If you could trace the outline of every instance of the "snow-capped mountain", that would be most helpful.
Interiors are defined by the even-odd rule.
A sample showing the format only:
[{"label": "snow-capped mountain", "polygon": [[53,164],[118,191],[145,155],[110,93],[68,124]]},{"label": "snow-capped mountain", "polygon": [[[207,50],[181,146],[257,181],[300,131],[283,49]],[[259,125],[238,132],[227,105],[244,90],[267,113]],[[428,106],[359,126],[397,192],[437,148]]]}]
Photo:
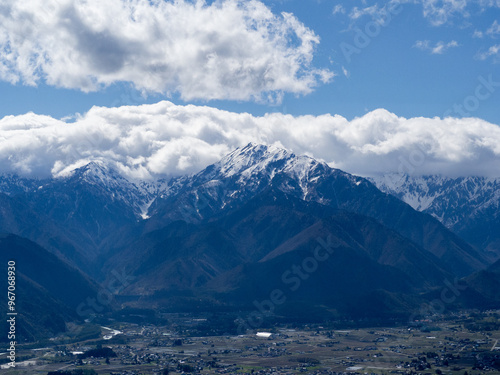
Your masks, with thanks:
[{"label": "snow-capped mountain", "polygon": [[[44,180],[30,180],[8,175],[0,178],[0,232],[21,236],[36,243],[91,277],[104,280],[116,270],[125,270],[135,279],[123,292],[125,299],[146,296],[138,305],[156,306],[163,299],[171,306],[170,293],[178,298],[179,306],[191,306],[192,301],[220,304],[229,309],[253,308],[252,301],[268,298],[270,290],[283,287],[282,274],[297,265],[314,269],[307,261],[317,262],[317,272],[310,271],[308,284],[294,295],[294,304],[317,308],[327,316],[336,309],[347,316],[356,312],[372,314],[405,314],[410,306],[419,304],[425,293],[456,277],[464,277],[485,268],[488,263],[482,254],[431,216],[416,210],[393,195],[382,192],[370,181],[330,167],[326,163],[273,146],[249,144],[238,149],[196,174],[149,182],[132,180],[104,162],[92,162],[63,176]],[[427,209],[443,198],[429,186],[414,185],[415,199]],[[468,195],[457,195],[453,208],[458,212],[462,201],[473,199],[482,188],[465,183]],[[480,206],[478,197],[477,204],[485,212],[498,209],[491,199]],[[430,205],[424,201],[424,190],[432,200]],[[491,185],[491,197],[495,196],[496,185]],[[493,227],[483,225],[483,235]]]},{"label": "snow-capped mountain", "polygon": [[149,231],[155,230],[177,220],[195,223],[216,219],[232,210],[237,209],[254,197],[272,188],[304,201],[315,203],[368,216],[375,219],[441,258],[445,259],[454,267],[457,274],[466,273],[473,269],[478,269],[484,266],[483,258],[468,245],[445,229],[438,221],[417,212],[393,196],[383,193],[367,180],[330,167],[325,163],[316,160],[307,156],[299,156],[278,147],[251,144],[237,149],[216,163],[195,175],[186,179],[174,194],[166,194],[154,202],[149,212],[151,218],[146,225]]},{"label": "snow-capped mountain", "polygon": [[196,182],[211,181],[215,178],[228,181],[232,176],[238,176],[236,183],[237,191],[248,190],[253,192],[263,185],[270,183],[276,175],[281,174],[285,175],[295,182],[294,186],[282,186],[283,190],[292,189],[304,200],[316,200],[313,194],[314,186],[327,171],[333,171],[344,176],[357,185],[363,182],[363,179],[329,167],[326,163],[318,161],[311,157],[304,155],[297,155],[285,149],[275,146],[268,146],[251,143],[241,149],[237,149],[213,165],[209,171],[204,171],[197,174],[193,180]]},{"label": "snow-capped mountain", "polygon": [[283,148],[250,143],[244,147],[235,150],[217,162],[198,173],[169,183],[169,188],[163,192],[161,197],[153,204],[148,214],[152,217],[161,218],[160,223],[178,218],[191,222],[197,222],[208,218],[223,210],[229,209],[247,200],[272,185],[287,193],[291,193],[301,199],[308,201],[314,201],[322,204],[337,205],[336,198],[323,193],[317,189],[319,183],[330,176],[335,175],[344,179],[355,188],[362,183],[369,184],[366,180],[329,167],[326,163],[318,161],[308,156],[302,155],[298,156]]},{"label": "snow-capped mountain", "polygon": [[[260,194],[273,190],[306,202],[310,202],[371,217],[438,257],[448,262],[456,274],[464,275],[485,265],[483,258],[466,243],[448,231],[437,221],[412,209],[395,197],[383,193],[367,180],[330,167],[325,163],[306,156],[299,156],[282,148],[251,143],[235,150],[216,163],[193,175],[149,182],[133,181],[126,178],[116,170],[102,162],[93,162],[64,176],[43,181],[26,181],[22,179],[4,179],[0,186],[9,186],[9,180],[16,186],[5,188],[13,207],[20,201],[46,224],[59,229],[64,235],[54,234],[52,229],[43,230],[43,245],[51,248],[64,248],[71,259],[81,263],[83,259],[92,260],[132,239],[138,233],[149,232],[163,228],[173,222],[181,220],[188,223],[196,224],[217,219],[241,207]],[[28,237],[35,241],[40,241],[39,234]]]},{"label": "snow-capped mountain", "polygon": [[371,179],[380,190],[394,195],[410,205],[415,209],[429,214],[441,221],[444,225],[471,243],[489,253],[492,258],[500,256],[499,246],[500,242],[500,178],[470,177],[451,178],[440,176],[412,176],[396,174],[392,174]]},{"label": "snow-capped mountain", "polygon": [[452,228],[466,218],[476,217],[489,208],[498,210],[500,206],[500,178],[471,177],[449,178],[435,175],[414,177],[406,175],[394,174],[371,179],[380,190],[394,195],[411,205],[414,209],[428,213],[440,220],[445,226]]},{"label": "snow-capped mountain", "polygon": [[[73,171],[69,176],[55,180],[52,182],[64,185],[73,184],[87,185],[101,190],[103,194],[109,194],[110,201],[117,201],[123,203],[132,209],[135,214],[143,215],[146,212],[149,204],[154,197],[158,192],[158,184],[152,183],[129,180],[121,175],[118,171],[108,166],[101,161],[95,161]],[[50,183],[46,188],[50,188]]]},{"label": "snow-capped mountain", "polygon": [[64,175],[53,178],[39,179],[32,179],[24,178],[14,175],[8,175],[0,176],[0,192],[12,197],[22,195],[27,195],[49,191],[58,190],[65,187],[72,186],[86,186],[108,197],[111,202],[121,202],[131,209],[139,217],[146,216],[147,211],[152,201],[160,194],[169,190],[169,183],[164,179],[148,181],[129,179],[125,177],[109,165],[100,160],[96,160],[91,162]]},{"label": "snow-capped mountain", "polygon": [[[0,218],[5,224],[1,231],[24,236],[58,253],[62,253],[71,261],[83,268],[90,267],[89,259],[94,259],[112,244],[126,239],[127,230],[145,216],[149,206],[163,188],[165,181],[130,181],[113,168],[100,161],[94,161],[63,176],[41,180],[20,178],[16,176],[0,176],[0,196],[4,202],[4,213]],[[17,211],[25,213],[22,218],[17,218]],[[10,208],[7,212],[6,207]]]},{"label": "snow-capped mountain", "polygon": [[0,176],[0,192],[9,196],[14,196],[19,194],[26,193],[31,191],[35,191],[39,187],[48,182],[50,180],[36,179],[29,179],[20,177],[16,175],[8,174]]}]

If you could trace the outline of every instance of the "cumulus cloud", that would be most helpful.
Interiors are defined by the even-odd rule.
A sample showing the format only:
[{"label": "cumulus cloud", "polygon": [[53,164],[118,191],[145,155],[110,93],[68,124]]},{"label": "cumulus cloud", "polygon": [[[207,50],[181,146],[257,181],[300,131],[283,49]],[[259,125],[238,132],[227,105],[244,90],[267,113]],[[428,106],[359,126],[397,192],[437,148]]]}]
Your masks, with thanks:
[{"label": "cumulus cloud", "polygon": [[149,1],[145,0],[86,0],[82,1],[62,0],[3,0],[0,6],[0,79],[15,84],[36,85],[43,82],[49,85],[85,91],[94,91],[118,82],[130,82],[139,90],[170,95],[177,92],[185,100],[199,99],[204,100],[223,99],[279,102],[283,93],[308,94],[321,82],[327,82],[334,76],[327,69],[317,69],[312,66],[314,51],[320,38],[290,13],[276,15],[259,0],[220,0],[208,4],[202,0]]},{"label": "cumulus cloud", "polygon": [[446,51],[451,48],[459,47],[459,45],[457,41],[453,40],[447,43],[446,43],[442,41],[437,42],[434,44],[427,40],[421,41],[420,40],[415,43],[414,47],[424,51],[428,51],[432,54],[442,54]]},{"label": "cumulus cloud", "polygon": [[95,107],[72,123],[30,113],[22,116],[8,116],[0,120],[0,173],[15,173],[27,176],[44,177],[63,174],[92,160],[104,160],[129,177],[144,178],[194,173],[216,161],[235,148],[251,142],[280,145],[300,154],[308,154],[351,173],[367,176],[390,172],[400,172],[417,174],[472,175],[500,176],[500,126],[475,118],[414,118],[406,119],[382,109],[377,110],[350,121],[341,116],[328,114],[319,116],[294,116],[274,113],[259,117],[244,113],[239,114],[202,106],[180,106],[164,101],[153,105],[129,106],[114,108]]}]

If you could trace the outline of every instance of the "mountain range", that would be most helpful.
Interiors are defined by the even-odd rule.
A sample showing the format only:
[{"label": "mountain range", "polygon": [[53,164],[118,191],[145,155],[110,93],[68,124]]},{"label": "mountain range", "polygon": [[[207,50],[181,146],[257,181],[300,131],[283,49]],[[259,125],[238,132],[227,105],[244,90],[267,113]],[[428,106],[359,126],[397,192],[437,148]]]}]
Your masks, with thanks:
[{"label": "mountain range", "polygon": [[390,174],[371,179],[374,184],[381,190],[397,197],[410,205],[416,210],[430,214],[439,220],[448,228],[479,250],[490,260],[494,261],[500,258],[500,178],[491,178],[474,176],[453,178],[433,175],[427,176],[413,176],[401,174]]},{"label": "mountain range", "polygon": [[[243,315],[264,309],[268,318],[306,320],[314,316],[321,319],[366,318],[404,319],[450,280],[462,277],[469,286],[466,298],[456,304],[467,307],[494,306],[500,298],[486,287],[498,283],[497,265],[492,265],[495,241],[480,245],[458,229],[459,214],[478,223],[489,221],[494,229],[498,209],[478,202],[460,212],[460,206],[471,203],[470,195],[451,194],[447,206],[443,195],[434,194],[434,201],[444,207],[455,207],[455,213],[446,217],[426,208],[405,203],[413,190],[406,186],[397,193],[394,185],[383,185],[330,167],[326,163],[273,146],[250,144],[235,150],[216,163],[193,175],[150,181],[130,180],[102,161],[92,162],[62,177],[39,180],[10,176],[0,177],[0,232],[6,233],[0,243],[2,253],[12,252],[15,243],[21,243],[33,253],[49,253],[61,269],[71,269],[78,279],[59,286],[64,290],[56,290],[36,281],[36,270],[29,269],[22,276],[41,287],[30,289],[41,298],[46,292],[68,311],[62,320],[81,319],[75,312],[75,302],[64,299],[74,283],[82,289],[72,295],[83,302],[88,294],[99,293],[98,285],[109,285],[119,273],[126,282],[113,292],[124,307],[145,307],[163,311],[237,311]],[[493,200],[495,185],[486,184],[490,195]],[[59,271],[52,274],[54,279],[67,278]],[[20,256],[19,263],[29,263],[31,258]]]}]

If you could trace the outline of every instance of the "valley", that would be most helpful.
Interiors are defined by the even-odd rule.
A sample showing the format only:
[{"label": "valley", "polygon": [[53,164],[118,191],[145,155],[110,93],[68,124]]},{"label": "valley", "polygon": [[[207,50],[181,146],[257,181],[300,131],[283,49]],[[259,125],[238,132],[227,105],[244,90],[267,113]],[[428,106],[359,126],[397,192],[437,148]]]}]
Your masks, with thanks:
[{"label": "valley", "polygon": [[[200,336],[197,327],[206,323],[206,318],[182,314],[169,314],[167,324],[111,322],[111,327],[120,333],[110,338],[108,327],[93,325],[95,337],[88,340],[67,342],[63,337],[53,338],[42,346],[25,345],[20,347],[19,357],[25,359],[14,369],[1,370],[6,374],[46,374],[52,371],[68,371],[81,370],[85,373],[134,375],[132,374],[166,374],[165,369],[171,374],[191,373],[206,374],[347,374],[484,374],[500,373],[500,349],[497,345],[500,338],[500,311],[489,311],[481,314],[469,311],[448,315],[434,316],[426,320],[401,326],[356,328],[350,327],[348,322],[325,322],[321,324],[267,326],[258,331],[237,335]],[[85,353],[96,348],[112,348],[105,353],[114,353],[107,358],[103,357],[80,358],[78,353]]]}]

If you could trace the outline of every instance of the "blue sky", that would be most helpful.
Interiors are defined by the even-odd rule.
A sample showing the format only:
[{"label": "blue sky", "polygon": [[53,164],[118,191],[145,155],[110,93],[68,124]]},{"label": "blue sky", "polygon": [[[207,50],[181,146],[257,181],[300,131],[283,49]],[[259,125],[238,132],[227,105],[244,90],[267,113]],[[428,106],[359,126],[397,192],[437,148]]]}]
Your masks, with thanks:
[{"label": "blue sky", "polygon": [[[497,2],[479,6],[479,1],[427,1],[403,2],[392,7],[386,1],[366,1],[287,0],[281,1],[262,1],[277,17],[283,12],[291,13],[321,39],[315,46],[311,66],[331,71],[336,76],[326,83],[318,82],[310,93],[285,93],[280,104],[251,100],[207,100],[203,98],[182,99],[178,92],[171,92],[167,95],[152,91],[142,94],[129,82],[117,80],[108,85],[101,86],[98,91],[85,93],[77,87],[68,89],[49,84],[42,76],[33,87],[24,82],[10,83],[4,80],[0,84],[0,116],[21,114],[31,111],[60,118],[86,112],[93,106],[113,106],[152,103],[167,99],[177,104],[207,105],[236,112],[249,112],[256,115],[272,112],[281,112],[295,115],[331,113],[353,118],[378,108],[384,108],[400,116],[409,117],[441,117],[446,114],[456,117],[466,115],[480,118],[500,124],[500,90],[495,91],[485,100],[479,100],[479,104],[468,96],[474,96],[481,77],[500,82],[500,53],[484,56],[490,48],[500,45],[500,32],[498,28],[500,9]],[[380,21],[380,10],[385,8],[391,18]],[[343,50],[351,47],[356,50],[347,58]],[[359,40],[360,31],[368,37]],[[465,105],[468,110],[456,106]]]}]

